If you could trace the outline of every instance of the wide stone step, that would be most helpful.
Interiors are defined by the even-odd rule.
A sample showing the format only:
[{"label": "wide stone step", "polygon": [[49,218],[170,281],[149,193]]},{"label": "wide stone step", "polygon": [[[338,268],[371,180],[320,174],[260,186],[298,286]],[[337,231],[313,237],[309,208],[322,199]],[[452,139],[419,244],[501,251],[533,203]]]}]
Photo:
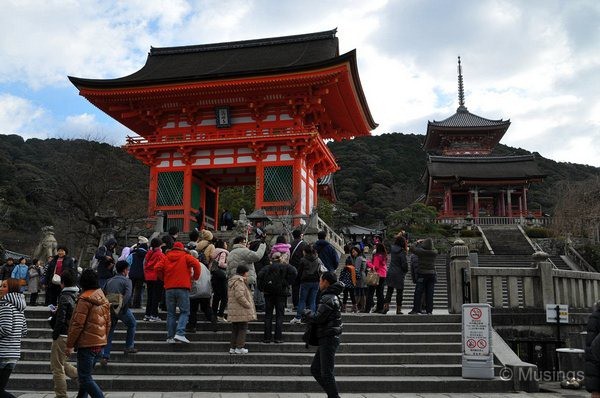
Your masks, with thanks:
[{"label": "wide stone step", "polygon": [[[134,375],[152,375],[157,378],[171,375],[190,376],[218,376],[226,374],[230,376],[236,375],[241,376],[249,375],[258,376],[287,376],[291,377],[306,376],[311,376],[309,359],[304,365],[292,364],[260,364],[260,366],[249,366],[253,363],[240,362],[224,363],[204,363],[171,364],[167,366],[162,363],[128,363],[110,362],[108,367],[97,365],[94,371],[95,375],[129,376]],[[369,376],[373,377],[390,376],[461,376],[461,364],[407,364],[403,365],[389,364],[370,364],[366,366],[362,364],[336,364],[336,376]],[[31,361],[23,360],[18,363],[20,373],[38,374],[48,371],[48,361]]]},{"label": "wide stone step", "polygon": [[[271,352],[257,352],[253,351],[247,355],[229,355],[226,351],[214,352],[151,352],[141,351],[136,354],[125,354],[120,350],[111,352],[111,366],[115,364],[134,363],[191,364],[205,363],[210,364],[228,364],[232,363],[251,364],[287,364],[310,363],[314,355],[314,349],[305,349],[304,352],[280,352],[275,355]],[[461,364],[461,352],[442,352],[430,353],[426,352],[414,353],[380,353],[376,355],[372,353],[350,353],[340,351],[336,356],[336,364],[344,364],[381,365],[385,364],[404,365],[412,364],[416,365],[423,364]],[[22,350],[21,361],[47,361],[50,355],[50,350],[26,350]]]},{"label": "wide stone step", "polygon": [[[461,337],[460,333],[452,332],[436,332],[380,332],[376,333],[370,332],[363,333],[359,332],[344,332],[344,342],[349,343],[359,343],[384,341],[388,343],[403,342],[453,342],[460,341]],[[186,334],[186,336],[192,343],[200,343],[210,341],[229,341],[232,334],[225,332],[212,332],[200,331],[193,334]],[[159,341],[166,338],[166,331],[154,330],[136,331],[136,341]],[[262,341],[263,337],[263,327],[259,329],[250,329],[247,334],[246,341]],[[51,332],[45,329],[28,329],[28,336],[31,338],[50,337]],[[303,328],[299,331],[295,332],[289,332],[285,334],[285,340],[292,342],[301,342],[304,331]],[[126,332],[125,328],[115,330],[115,340],[124,340]]]},{"label": "wide stone step", "polygon": [[[388,343],[383,340],[379,342],[369,342],[347,343],[344,337],[338,351],[340,353],[370,353],[374,354],[389,353],[457,353],[461,352],[460,334],[457,341],[439,342],[429,342],[425,344],[416,344],[412,342],[406,342]],[[229,352],[229,340],[199,342],[193,341],[189,344],[168,344],[165,340],[153,341],[142,341],[135,342],[135,347],[141,351],[158,353],[163,352],[187,353],[202,352]],[[289,352],[304,353],[308,351],[303,342],[293,341],[287,341],[283,344],[264,344],[258,341],[248,341],[246,347],[252,352],[267,352],[276,354]],[[51,338],[23,338],[22,343],[23,350],[45,350],[49,352],[52,342]],[[114,341],[112,351],[124,351],[124,339]]]},{"label": "wide stone step", "polygon": [[[291,378],[287,376],[279,376],[257,377],[252,375],[248,376],[167,376],[157,377],[150,375],[146,376],[128,375],[115,376],[111,375],[96,375],[95,379],[103,391],[107,392],[140,391],[140,386],[144,386],[144,391],[164,391],[167,385],[171,391],[249,392],[322,392],[320,387],[311,376],[302,376]],[[375,393],[379,392],[414,393],[464,393],[470,391],[476,391],[480,393],[503,392],[510,391],[513,381],[505,381],[498,378],[488,381],[462,379],[461,377],[436,377],[408,376],[374,377],[341,376],[336,378],[340,391],[352,393]],[[35,385],[37,390],[53,391],[52,374],[26,374],[12,373],[8,386],[9,390],[31,390],[31,386]],[[75,383],[68,381],[70,391],[77,389]]]},{"label": "wide stone step", "polygon": [[[436,314],[424,317],[420,317],[404,315],[397,315],[390,313],[385,315],[373,313],[369,314],[363,313],[343,313],[342,318],[344,323],[372,323],[376,324],[381,323],[431,323],[435,324],[440,323],[461,323],[461,315],[449,314]],[[41,319],[46,320],[50,315],[48,308],[34,307],[32,308],[28,307],[25,312],[26,317],[28,321],[34,319]],[[132,311],[135,318],[141,323],[144,316],[144,310],[136,309]],[[250,323],[250,325],[257,324],[262,324],[264,321],[264,313],[257,313],[258,320]],[[288,322],[294,317],[294,313],[290,312],[286,312],[284,316],[284,321]],[[159,315],[164,323],[166,319],[166,313],[162,312]],[[199,318],[201,321],[204,317],[200,312]],[[395,307],[395,303],[392,303],[390,307]]]},{"label": "wide stone step", "polygon": [[[376,331],[379,332],[427,332],[431,331],[431,323],[416,323],[421,318],[417,318],[414,323],[402,323],[398,322],[392,323],[358,323],[344,322],[344,332],[361,332],[363,333]],[[202,320],[197,323],[196,328],[198,332],[212,332],[215,326],[218,332],[230,332],[232,328],[231,323],[217,323],[216,325]],[[138,333],[146,331],[159,331],[164,332],[166,329],[166,322],[150,322],[138,321],[136,325],[136,329]],[[461,325],[456,323],[436,323],[436,330],[447,332],[461,332]],[[47,321],[40,319],[28,320],[28,328],[33,329],[45,329],[50,333]],[[292,325],[288,322],[283,324],[283,333],[304,331],[305,325]],[[254,322],[250,324],[250,329],[255,329],[263,327],[263,323]],[[117,326],[117,330],[126,330],[124,325],[120,320]]]}]

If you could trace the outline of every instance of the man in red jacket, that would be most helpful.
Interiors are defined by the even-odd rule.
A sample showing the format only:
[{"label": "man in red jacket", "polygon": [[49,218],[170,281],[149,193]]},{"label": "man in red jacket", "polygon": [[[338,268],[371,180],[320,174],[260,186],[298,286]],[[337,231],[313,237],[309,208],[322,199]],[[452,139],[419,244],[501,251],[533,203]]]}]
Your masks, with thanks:
[{"label": "man in red jacket", "polygon": [[[166,253],[165,257],[156,267],[157,276],[164,281],[164,287],[166,292],[167,318],[167,343],[173,344],[178,342],[189,343],[189,340],[185,336],[185,329],[188,321],[190,309],[189,293],[191,288],[191,279],[198,280],[200,276],[200,268],[199,261],[186,252],[181,242],[175,242],[172,249]],[[179,320],[177,321],[176,309],[178,306],[180,311]]]}]

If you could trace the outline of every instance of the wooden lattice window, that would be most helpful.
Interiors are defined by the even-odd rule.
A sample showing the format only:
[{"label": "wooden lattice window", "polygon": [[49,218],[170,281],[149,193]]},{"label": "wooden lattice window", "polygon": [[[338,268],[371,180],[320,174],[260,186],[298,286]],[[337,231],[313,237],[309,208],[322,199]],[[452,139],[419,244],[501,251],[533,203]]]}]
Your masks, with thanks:
[{"label": "wooden lattice window", "polygon": [[157,204],[159,206],[169,206],[182,205],[183,201],[183,180],[184,174],[181,170],[176,172],[164,172],[158,173],[158,181]]},{"label": "wooden lattice window", "polygon": [[293,166],[273,166],[273,167],[264,167],[264,185],[263,200],[266,202],[276,202],[289,201],[292,199],[293,187]]}]

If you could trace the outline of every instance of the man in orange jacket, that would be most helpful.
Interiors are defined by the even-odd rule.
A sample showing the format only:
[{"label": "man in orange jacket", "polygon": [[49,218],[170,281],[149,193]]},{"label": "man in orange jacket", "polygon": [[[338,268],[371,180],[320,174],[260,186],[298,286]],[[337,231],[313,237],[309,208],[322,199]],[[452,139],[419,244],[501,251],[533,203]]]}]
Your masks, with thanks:
[{"label": "man in orange jacket", "polygon": [[[190,310],[189,294],[191,287],[191,281],[199,279],[201,271],[199,261],[189,254],[184,248],[182,242],[175,242],[172,249],[166,253],[165,257],[156,267],[157,276],[164,282],[167,310],[167,343],[174,344],[178,342],[185,343],[189,343],[189,341],[185,336],[185,330],[188,321]],[[180,311],[179,320],[177,321],[176,309],[178,306]]]}]

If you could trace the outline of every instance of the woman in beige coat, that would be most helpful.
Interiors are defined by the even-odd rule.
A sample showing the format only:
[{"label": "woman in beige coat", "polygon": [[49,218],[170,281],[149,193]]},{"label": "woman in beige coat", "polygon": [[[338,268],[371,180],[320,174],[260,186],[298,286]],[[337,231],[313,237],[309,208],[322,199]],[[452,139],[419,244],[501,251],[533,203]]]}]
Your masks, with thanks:
[{"label": "woman in beige coat", "polygon": [[229,354],[247,354],[248,350],[244,348],[248,326],[248,322],[257,319],[252,293],[247,283],[249,272],[249,268],[244,265],[239,265],[236,270],[236,274],[231,277],[228,282],[228,321],[232,323],[232,333]]}]

